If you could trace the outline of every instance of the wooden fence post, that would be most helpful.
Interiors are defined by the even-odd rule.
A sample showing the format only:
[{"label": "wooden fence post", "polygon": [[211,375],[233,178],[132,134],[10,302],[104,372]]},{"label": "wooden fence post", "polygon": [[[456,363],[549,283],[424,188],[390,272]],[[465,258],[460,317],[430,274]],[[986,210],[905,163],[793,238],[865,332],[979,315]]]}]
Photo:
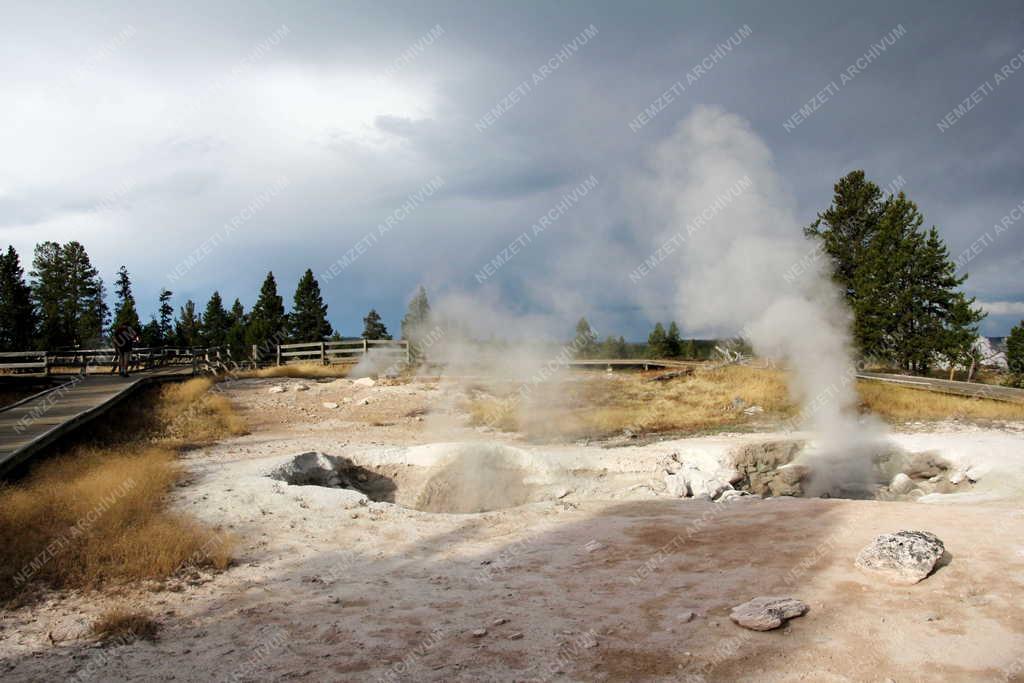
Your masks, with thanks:
[{"label": "wooden fence post", "polygon": [[364,356],[368,354],[368,341],[365,337],[362,341],[363,343],[363,354]]},{"label": "wooden fence post", "polygon": [[44,375],[49,377],[50,371],[50,359],[47,352],[43,351]]},{"label": "wooden fence post", "polygon": [[276,362],[277,366],[281,366],[282,363],[281,346],[280,344],[276,344],[276,357],[277,355]]},{"label": "wooden fence post", "polygon": [[320,343],[320,351],[321,365],[328,365],[327,359],[326,352],[326,343],[322,341]]}]

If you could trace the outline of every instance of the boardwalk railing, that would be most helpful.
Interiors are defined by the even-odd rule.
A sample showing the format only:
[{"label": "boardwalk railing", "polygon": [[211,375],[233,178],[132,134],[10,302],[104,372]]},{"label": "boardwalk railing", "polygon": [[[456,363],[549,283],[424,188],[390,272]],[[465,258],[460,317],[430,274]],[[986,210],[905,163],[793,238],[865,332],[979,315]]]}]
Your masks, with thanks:
[{"label": "boardwalk railing", "polygon": [[[117,353],[111,348],[75,349],[52,351],[0,352],[0,372],[11,374],[48,375],[58,370],[75,371],[82,373],[110,371],[117,365]],[[151,369],[172,366],[192,365],[194,371],[221,372],[233,366],[230,350],[223,347],[199,348],[153,347],[141,347],[132,350],[129,366],[133,369]]]},{"label": "boardwalk railing", "polygon": [[361,340],[298,343],[277,345],[277,366],[302,363],[318,363],[324,365],[355,363],[372,351],[376,354],[392,356],[397,360],[409,361],[410,355],[408,342],[404,340]]}]

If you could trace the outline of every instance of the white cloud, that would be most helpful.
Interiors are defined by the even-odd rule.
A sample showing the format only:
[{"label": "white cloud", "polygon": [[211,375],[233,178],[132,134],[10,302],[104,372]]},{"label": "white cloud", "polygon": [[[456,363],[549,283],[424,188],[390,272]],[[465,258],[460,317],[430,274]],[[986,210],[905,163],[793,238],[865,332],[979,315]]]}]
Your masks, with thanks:
[{"label": "white cloud", "polygon": [[991,315],[997,316],[1000,315],[1024,315],[1024,302],[1018,301],[995,301],[993,302],[978,302],[978,305]]}]

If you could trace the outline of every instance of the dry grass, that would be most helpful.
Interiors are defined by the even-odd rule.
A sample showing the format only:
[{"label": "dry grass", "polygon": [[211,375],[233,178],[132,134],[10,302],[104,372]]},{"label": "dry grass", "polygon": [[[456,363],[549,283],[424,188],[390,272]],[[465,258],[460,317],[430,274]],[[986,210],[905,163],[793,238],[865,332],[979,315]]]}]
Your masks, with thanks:
[{"label": "dry grass", "polygon": [[235,376],[241,378],[304,378],[308,379],[345,377],[354,366],[344,365],[324,365],[317,363],[301,363],[303,364],[284,365],[239,372]]},{"label": "dry grass", "polygon": [[857,384],[863,408],[890,421],[939,420],[954,418],[969,420],[995,420],[1024,421],[1024,405],[995,400],[961,397],[877,382],[861,381]]},{"label": "dry grass", "polygon": [[[651,374],[637,373],[576,377],[540,391],[520,402],[515,396],[518,386],[506,387],[505,392],[489,389],[463,405],[473,424],[519,432],[533,440],[564,440],[607,437],[628,430],[636,434],[666,432],[697,433],[730,428],[742,428],[749,423],[768,424],[796,416],[797,409],[789,400],[784,371],[737,365],[708,370],[665,382],[649,382]],[[942,420],[952,418],[971,420],[1024,420],[1024,405],[947,395],[874,382],[858,382],[862,411],[873,413],[890,422]],[[750,417],[732,406],[734,398],[740,398],[744,406],[759,405],[765,412]]]},{"label": "dry grass", "polygon": [[30,587],[93,588],[124,581],[166,578],[187,567],[210,566],[221,569],[230,563],[231,539],[168,509],[166,496],[183,475],[176,454],[185,433],[191,445],[238,433],[244,427],[224,397],[208,393],[210,380],[199,379],[164,387],[112,413],[118,419],[108,419],[94,430],[93,441],[39,463],[25,479],[0,489],[0,599],[27,598]]},{"label": "dry grass", "polygon": [[784,376],[779,371],[738,366],[729,366],[701,372],[665,382],[648,381],[655,373],[624,373],[581,378],[565,382],[522,404],[507,396],[478,398],[465,406],[474,424],[488,424],[509,431],[519,431],[534,439],[554,439],[599,438],[629,430],[635,433],[646,433],[672,431],[697,432],[736,425],[750,419],[731,405],[735,398],[741,399],[744,405],[759,405],[766,411],[781,417],[790,415],[794,410],[787,400]]},{"label": "dry grass", "polygon": [[104,643],[116,642],[120,644],[126,644],[138,639],[142,639],[151,641],[155,640],[161,626],[148,613],[131,611],[121,608],[115,608],[104,613],[91,625],[91,632],[97,639]]}]

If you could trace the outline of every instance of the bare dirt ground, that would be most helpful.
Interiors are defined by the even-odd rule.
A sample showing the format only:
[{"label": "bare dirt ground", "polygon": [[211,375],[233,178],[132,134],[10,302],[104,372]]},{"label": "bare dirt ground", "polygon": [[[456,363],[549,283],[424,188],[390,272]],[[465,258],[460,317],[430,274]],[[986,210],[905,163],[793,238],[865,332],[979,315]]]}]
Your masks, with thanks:
[{"label": "bare dirt ground", "polygon": [[[350,381],[252,379],[223,387],[248,420],[252,433],[187,455],[191,478],[177,492],[175,504],[237,539],[236,564],[223,573],[191,575],[111,593],[53,593],[44,602],[5,613],[0,624],[0,673],[4,680],[675,681],[932,681],[1024,680],[1024,519],[1017,479],[1024,457],[1020,429],[918,424],[892,437],[909,450],[933,450],[984,475],[969,493],[929,497],[930,503],[746,497],[727,503],[673,499],[665,493],[664,468],[671,456],[711,468],[737,445],[794,435],[728,434],[604,448],[599,444],[529,445],[516,436],[467,426],[454,388],[433,381],[364,388]],[[855,554],[877,534],[902,529],[930,530],[945,542],[948,555],[934,574],[915,586],[892,586],[853,567]],[[388,479],[393,487],[373,501],[352,490],[290,484],[267,476],[302,451],[339,455]],[[90,622],[113,605],[148,610],[162,624],[157,640],[100,647],[87,637]],[[729,621],[729,609],[758,595],[790,595],[812,608],[780,630],[760,633],[742,629]],[[486,490],[484,503],[531,502],[473,515],[413,510],[448,505],[431,483]],[[453,452],[483,454],[511,479],[447,467]]]}]

